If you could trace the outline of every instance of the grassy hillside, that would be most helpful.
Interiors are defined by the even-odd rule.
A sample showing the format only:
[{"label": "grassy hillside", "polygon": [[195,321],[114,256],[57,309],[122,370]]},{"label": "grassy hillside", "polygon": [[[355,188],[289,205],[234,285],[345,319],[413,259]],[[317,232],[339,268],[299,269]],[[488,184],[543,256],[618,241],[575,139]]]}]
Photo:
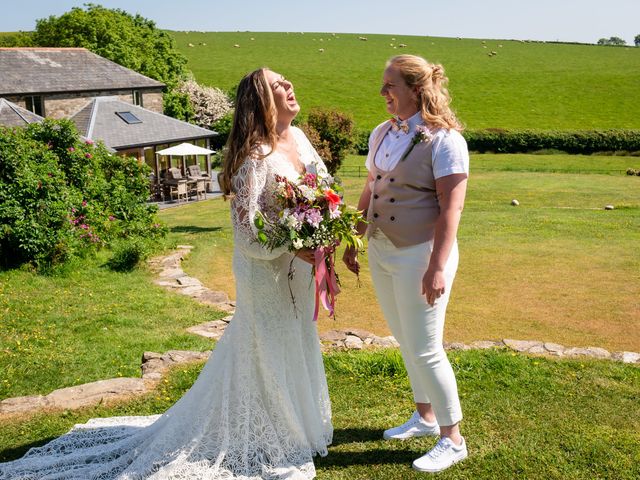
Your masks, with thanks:
[{"label": "grassy hillside", "polygon": [[[384,104],[378,94],[384,62],[397,53],[413,53],[443,64],[451,80],[450,88],[456,111],[469,128],[485,128],[490,127],[547,129],[640,128],[640,93],[640,48],[624,48],[495,40],[462,39],[392,35],[367,35],[367,41],[359,40],[359,34],[226,32],[222,33],[172,32],[179,49],[189,58],[189,66],[199,82],[227,89],[235,85],[244,73],[265,64],[293,81],[304,113],[314,106],[336,107],[352,113],[359,128],[372,128],[386,116]],[[392,48],[403,43],[405,48]],[[493,50],[498,55],[488,56]]]}]

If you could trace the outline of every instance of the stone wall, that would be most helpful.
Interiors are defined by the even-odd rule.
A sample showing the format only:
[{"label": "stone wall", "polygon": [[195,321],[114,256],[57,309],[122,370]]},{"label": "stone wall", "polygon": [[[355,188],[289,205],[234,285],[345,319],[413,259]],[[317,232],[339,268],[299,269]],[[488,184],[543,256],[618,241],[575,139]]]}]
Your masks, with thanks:
[{"label": "stone wall", "polygon": [[[117,91],[83,92],[75,93],[48,94],[42,95],[44,99],[45,117],[57,119],[69,118],[75,114],[95,97],[113,96],[127,103],[133,104],[133,90],[129,89],[125,89]],[[146,91],[141,89],[143,97],[143,107],[149,110],[159,113],[163,113],[163,93],[160,89]],[[26,108],[25,96],[5,96],[5,98],[21,107]]]},{"label": "stone wall", "polygon": [[160,91],[156,92],[145,92],[143,95],[143,108],[159,113],[163,114],[163,93]]}]

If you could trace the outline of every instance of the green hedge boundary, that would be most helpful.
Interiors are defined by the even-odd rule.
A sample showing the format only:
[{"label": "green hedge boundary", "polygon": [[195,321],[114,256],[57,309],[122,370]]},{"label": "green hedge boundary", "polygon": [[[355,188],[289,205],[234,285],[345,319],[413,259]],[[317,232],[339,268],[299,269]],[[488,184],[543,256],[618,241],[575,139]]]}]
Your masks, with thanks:
[{"label": "green hedge boundary", "polygon": [[640,130],[596,130],[562,131],[511,130],[495,129],[487,129],[485,130],[467,130],[462,133],[467,142],[469,150],[482,153],[490,152],[495,153],[527,153],[548,150],[565,152],[571,154],[585,154],[619,152],[640,152]]},{"label": "green hedge boundary", "polygon": [[[570,154],[610,154],[622,152],[633,155],[640,155],[640,130],[626,130],[622,129],[608,130],[547,131],[528,130],[485,129],[483,130],[466,130],[462,133],[467,142],[469,151],[483,153],[499,153],[564,152]],[[359,130],[354,137],[354,149],[357,154],[366,155],[368,150],[368,137],[370,132]]]}]

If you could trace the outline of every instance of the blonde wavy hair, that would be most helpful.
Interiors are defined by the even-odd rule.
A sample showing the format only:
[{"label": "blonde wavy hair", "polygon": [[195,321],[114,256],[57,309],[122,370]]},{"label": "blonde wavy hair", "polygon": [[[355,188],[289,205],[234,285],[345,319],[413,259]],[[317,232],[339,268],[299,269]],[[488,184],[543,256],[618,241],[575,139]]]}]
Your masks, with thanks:
[{"label": "blonde wavy hair", "polygon": [[[271,88],[267,81],[265,74],[267,68],[263,67],[253,71],[245,76],[240,82],[237,89],[232,126],[224,151],[223,170],[218,176],[221,189],[227,199],[233,196],[231,179],[245,159],[250,156],[262,159],[268,155],[276,148],[277,142],[276,124],[277,112]],[[265,153],[261,147],[266,145],[271,148]]]},{"label": "blonde wavy hair", "polygon": [[447,89],[448,80],[446,76],[442,65],[430,63],[420,56],[404,54],[393,57],[386,63],[386,68],[393,66],[400,74],[408,86],[414,90],[418,98],[418,108],[424,122],[428,125],[433,125],[448,129],[463,130],[464,128],[450,107],[451,98]]}]

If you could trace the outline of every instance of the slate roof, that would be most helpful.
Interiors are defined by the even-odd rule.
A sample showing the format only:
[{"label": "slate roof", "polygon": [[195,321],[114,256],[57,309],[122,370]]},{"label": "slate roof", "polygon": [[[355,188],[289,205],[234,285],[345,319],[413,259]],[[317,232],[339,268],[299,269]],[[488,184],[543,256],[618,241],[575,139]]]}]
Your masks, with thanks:
[{"label": "slate roof", "polygon": [[38,48],[0,48],[0,95],[32,94],[131,89],[158,88],[164,87],[164,84],[124,67],[82,48]]},{"label": "slate roof", "polygon": [[[216,136],[215,132],[121,101],[114,97],[96,97],[70,119],[76,124],[81,135],[93,140],[101,140],[108,146],[115,149],[121,149],[193,140]],[[128,123],[115,112],[131,112],[141,123]]]},{"label": "slate roof", "polygon": [[0,98],[0,126],[11,127],[23,127],[32,123],[41,122],[43,118],[3,98]]}]

